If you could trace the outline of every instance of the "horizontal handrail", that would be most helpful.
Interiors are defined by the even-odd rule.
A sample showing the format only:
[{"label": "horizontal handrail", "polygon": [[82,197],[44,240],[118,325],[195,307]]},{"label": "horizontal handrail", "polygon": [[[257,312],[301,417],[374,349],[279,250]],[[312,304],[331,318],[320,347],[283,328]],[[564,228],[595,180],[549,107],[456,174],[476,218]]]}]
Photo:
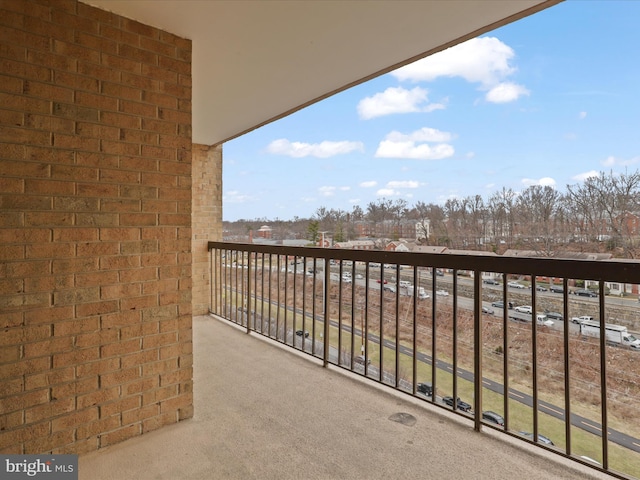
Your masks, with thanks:
[{"label": "horizontal handrail", "polygon": [[[578,260],[473,254],[440,254],[211,242],[211,289],[210,312],[322,360],[325,366],[333,364],[472,419],[475,430],[494,428],[620,478],[632,478],[640,466],[640,443],[631,432],[620,431],[619,407],[620,385],[628,390],[629,402],[639,393],[640,374],[633,372],[621,379],[617,361],[622,357],[629,363],[640,359],[640,350],[604,335],[591,339],[599,321],[602,331],[614,313],[633,327],[640,303],[606,297],[605,283],[640,284],[640,263],[634,260]],[[569,284],[575,280],[591,282],[595,289],[585,298],[569,294]],[[597,318],[588,335],[578,327],[582,317]],[[600,412],[597,418],[585,407],[589,402],[598,404]],[[546,443],[549,428],[554,428],[556,445]],[[547,291],[552,281],[560,294]],[[524,435],[520,430],[525,423],[531,431]],[[618,450],[629,449],[628,458]],[[609,427],[612,417],[618,429]],[[598,374],[592,375],[583,363]],[[555,321],[548,319],[554,310]],[[589,352],[585,361],[582,350]]]}]

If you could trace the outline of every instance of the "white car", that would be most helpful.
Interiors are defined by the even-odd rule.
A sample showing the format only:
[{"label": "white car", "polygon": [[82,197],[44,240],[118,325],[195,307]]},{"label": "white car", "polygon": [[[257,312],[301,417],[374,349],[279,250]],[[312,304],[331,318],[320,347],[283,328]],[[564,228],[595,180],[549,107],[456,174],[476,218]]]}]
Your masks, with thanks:
[{"label": "white car", "polygon": [[445,290],[437,290],[436,293],[436,295],[441,296],[449,296],[449,293]]},{"label": "white car", "polygon": [[537,314],[536,318],[538,326],[539,325],[550,327],[554,325],[554,322],[546,317],[546,315],[542,314]]},{"label": "white car", "polygon": [[517,282],[508,282],[508,286],[513,288],[524,289],[526,288],[525,285],[523,285]]},{"label": "white car", "polygon": [[516,306],[514,310],[517,312],[524,313],[532,313],[532,306]]}]

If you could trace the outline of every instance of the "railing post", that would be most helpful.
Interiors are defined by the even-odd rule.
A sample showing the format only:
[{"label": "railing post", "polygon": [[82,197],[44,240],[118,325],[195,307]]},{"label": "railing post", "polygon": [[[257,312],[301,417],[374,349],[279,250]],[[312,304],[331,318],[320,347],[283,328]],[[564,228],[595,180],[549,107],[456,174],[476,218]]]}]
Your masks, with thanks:
[{"label": "railing post", "polygon": [[323,343],[324,347],[323,358],[323,365],[326,369],[329,363],[329,352],[330,344],[329,340],[330,328],[329,293],[330,271],[325,258],[323,262],[324,283],[323,288],[323,311],[324,333]]},{"label": "railing post", "polygon": [[482,390],[483,386],[482,377],[482,314],[482,299],[481,276],[481,272],[476,270],[474,273],[474,361],[474,430],[480,431],[482,423]]}]

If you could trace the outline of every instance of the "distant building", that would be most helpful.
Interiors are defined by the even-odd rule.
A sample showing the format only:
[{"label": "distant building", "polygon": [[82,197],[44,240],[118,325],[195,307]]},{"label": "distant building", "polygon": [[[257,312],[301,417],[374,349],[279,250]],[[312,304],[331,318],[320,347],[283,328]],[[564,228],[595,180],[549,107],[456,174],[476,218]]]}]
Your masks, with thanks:
[{"label": "distant building", "polygon": [[348,249],[357,250],[375,250],[375,243],[370,240],[353,240],[355,241],[340,242],[334,243],[334,248]]}]

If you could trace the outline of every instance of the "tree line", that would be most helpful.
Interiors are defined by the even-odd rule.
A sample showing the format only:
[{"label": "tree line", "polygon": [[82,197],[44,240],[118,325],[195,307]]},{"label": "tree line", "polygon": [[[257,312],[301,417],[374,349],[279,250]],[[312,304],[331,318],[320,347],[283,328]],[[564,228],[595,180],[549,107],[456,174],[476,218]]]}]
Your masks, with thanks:
[{"label": "tree line", "polygon": [[362,207],[356,204],[350,211],[319,206],[311,219],[295,218],[289,221],[260,219],[252,221],[241,220],[232,224],[248,229],[257,222],[267,223],[273,228],[274,238],[306,238],[316,242],[325,231],[337,242],[358,238],[364,224],[374,236],[393,237],[393,232],[407,231],[401,226],[410,224],[416,228],[415,234],[421,243],[460,249],[497,250],[501,248],[517,248],[532,249],[550,256],[555,252],[574,246],[597,243],[599,247],[608,251],[616,250],[620,257],[634,258],[640,229],[640,171],[618,174],[602,172],[574,185],[568,185],[563,193],[550,186],[533,185],[520,192],[505,187],[486,198],[479,195],[448,199],[443,205],[418,201],[411,206],[406,200],[381,198]]}]

